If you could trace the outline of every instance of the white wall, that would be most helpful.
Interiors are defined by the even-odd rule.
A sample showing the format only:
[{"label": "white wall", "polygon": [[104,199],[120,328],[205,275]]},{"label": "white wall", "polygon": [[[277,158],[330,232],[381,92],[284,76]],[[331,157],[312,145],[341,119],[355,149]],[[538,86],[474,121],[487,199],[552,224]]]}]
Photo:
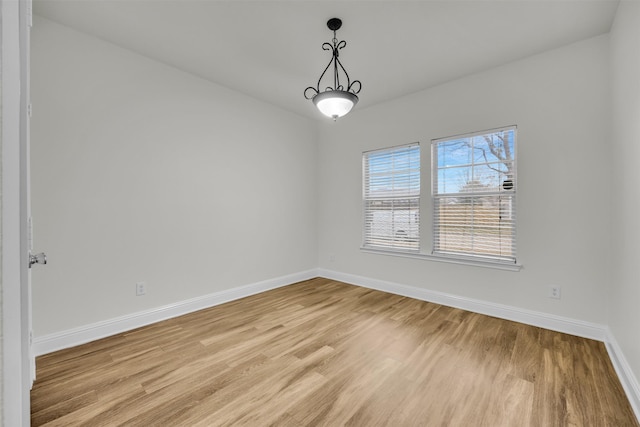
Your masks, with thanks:
[{"label": "white wall", "polygon": [[613,169],[612,180],[608,187],[612,194],[612,246],[614,253],[612,260],[612,280],[607,282],[606,291],[609,295],[608,323],[633,372],[636,379],[640,378],[640,334],[638,329],[640,324],[640,273],[638,259],[640,252],[640,168],[637,163],[640,158],[640,3],[633,1],[621,1],[611,34],[613,97],[613,136],[611,143],[613,150]]},{"label": "white wall", "polygon": [[[610,229],[609,184],[611,156],[608,145],[610,125],[609,100],[608,36],[601,36],[477,74],[367,109],[356,110],[345,120],[321,129],[319,144],[319,263],[321,268],[537,311],[602,324],[606,321],[606,285],[609,281],[609,233]],[[421,221],[425,253],[431,250],[430,139],[517,124],[518,176],[518,260],[524,267],[519,273],[360,252],[362,230],[361,201],[361,153],[366,150],[420,141],[423,149]],[[547,288],[551,283],[562,287],[562,299],[558,301],[547,298]]]},{"label": "white wall", "polygon": [[[36,16],[33,32],[32,92],[34,109],[32,136],[32,189],[35,247],[48,253],[49,264],[33,273],[34,332],[37,337],[316,267],[316,127],[308,120]],[[147,282],[147,296],[136,297],[133,285],[141,280]]]}]

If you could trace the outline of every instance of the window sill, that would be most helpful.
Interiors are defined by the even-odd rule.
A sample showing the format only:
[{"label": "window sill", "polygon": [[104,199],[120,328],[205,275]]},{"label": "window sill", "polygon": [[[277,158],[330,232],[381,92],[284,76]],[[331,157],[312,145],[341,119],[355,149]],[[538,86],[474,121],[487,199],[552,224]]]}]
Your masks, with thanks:
[{"label": "window sill", "polygon": [[519,271],[523,268],[522,265],[514,263],[506,263],[488,260],[478,260],[459,257],[440,255],[427,254],[416,252],[407,252],[360,247],[361,251],[365,253],[394,256],[432,261],[449,263],[489,268],[510,271]]}]

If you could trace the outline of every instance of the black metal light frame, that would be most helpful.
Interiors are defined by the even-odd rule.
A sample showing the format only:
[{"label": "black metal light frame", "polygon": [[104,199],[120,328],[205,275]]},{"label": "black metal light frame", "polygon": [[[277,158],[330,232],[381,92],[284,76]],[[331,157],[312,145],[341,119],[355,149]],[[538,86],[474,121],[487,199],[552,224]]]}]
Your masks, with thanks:
[{"label": "black metal light frame", "polygon": [[[332,40],[332,44],[327,42],[323,43],[322,50],[332,51],[332,58],[318,80],[316,87],[307,87],[304,92],[305,98],[313,101],[314,105],[323,99],[331,97],[339,97],[351,100],[354,106],[358,101],[357,95],[360,91],[362,86],[360,80],[355,80],[351,81],[349,75],[339,59],[339,50],[346,46],[346,41],[338,41],[336,34],[337,30],[341,28],[343,22],[338,18],[331,18],[327,23],[327,27],[334,32],[334,36]],[[320,88],[322,80],[333,63],[333,86],[328,86],[321,92]],[[340,83],[340,69],[346,78],[346,87]]]}]

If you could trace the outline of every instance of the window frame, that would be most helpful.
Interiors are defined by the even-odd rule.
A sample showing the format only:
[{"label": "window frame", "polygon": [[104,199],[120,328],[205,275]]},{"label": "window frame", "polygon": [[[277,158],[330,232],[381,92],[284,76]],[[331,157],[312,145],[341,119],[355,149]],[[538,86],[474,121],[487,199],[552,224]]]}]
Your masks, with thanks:
[{"label": "window frame", "polygon": [[[434,233],[434,220],[433,215],[434,211],[433,196],[423,198],[425,185],[430,185],[433,193],[433,174],[434,162],[432,145],[435,141],[479,135],[510,129],[514,129],[514,181],[516,186],[518,185],[517,172],[517,125],[511,125],[502,127],[467,133],[440,138],[432,139],[429,152],[423,150],[426,143],[416,142],[366,151],[362,152],[361,163],[362,171],[362,228],[361,232],[362,239],[360,252],[377,255],[390,256],[478,267],[515,272],[520,271],[523,267],[516,255],[513,261],[505,261],[477,256],[471,256],[434,253],[433,250],[435,238]],[[430,230],[422,227],[429,227],[428,222],[421,220],[419,225],[418,250],[406,251],[387,248],[365,246],[366,216],[364,192],[365,186],[365,168],[364,158],[365,154],[377,151],[389,150],[406,146],[417,145],[420,150],[420,183],[421,189],[419,207],[420,211],[429,211],[432,216]],[[430,163],[431,170],[429,175],[424,174],[424,165]],[[428,238],[430,238],[431,249],[429,253],[425,252]],[[517,224],[514,222],[514,239],[517,239]],[[514,199],[513,206],[517,210],[517,199]],[[431,158],[429,163],[426,158],[428,154]]]},{"label": "window frame", "polygon": [[[492,265],[503,265],[514,266],[517,270],[521,267],[518,263],[517,252],[517,189],[518,185],[517,170],[517,125],[511,125],[503,127],[433,139],[431,143],[431,211],[432,233],[431,252],[432,256],[455,260]],[[437,247],[439,230],[440,215],[438,211],[438,200],[457,194],[464,194],[460,192],[437,194],[438,184],[438,172],[443,168],[439,167],[437,155],[437,145],[446,142],[472,138],[477,136],[493,134],[508,131],[513,131],[513,145],[511,165],[513,187],[508,190],[501,189],[487,192],[482,191],[463,193],[469,197],[476,199],[504,194],[511,198],[510,207],[513,217],[511,228],[512,232],[511,244],[512,256],[489,255],[483,254],[478,251],[474,253],[472,251],[466,252],[447,251]],[[492,162],[487,161],[476,163],[474,159],[470,164],[473,168],[477,165],[487,165]]]},{"label": "window frame", "polygon": [[[419,141],[410,143],[366,151],[362,152],[362,236],[361,249],[365,251],[392,253],[402,255],[411,255],[420,254],[421,248],[421,240],[420,231],[421,227],[420,214],[422,202],[422,147]],[[415,206],[417,210],[415,223],[418,227],[415,229],[416,237],[410,241],[415,242],[415,248],[404,248],[400,245],[397,246],[393,244],[397,240],[392,238],[390,245],[378,244],[372,244],[369,239],[371,234],[368,229],[368,202],[381,199],[386,199],[386,201],[412,199],[417,201]],[[377,153],[381,154],[398,152],[404,150],[408,150],[417,149],[418,163],[418,176],[417,181],[418,187],[418,191],[417,195],[413,194],[408,189],[406,193],[400,191],[396,194],[389,195],[385,197],[371,197],[368,193],[368,180],[369,172],[367,162],[371,155]],[[401,173],[405,170],[411,170],[411,168],[405,169],[391,170],[389,174]],[[392,216],[397,211],[393,210]]]}]

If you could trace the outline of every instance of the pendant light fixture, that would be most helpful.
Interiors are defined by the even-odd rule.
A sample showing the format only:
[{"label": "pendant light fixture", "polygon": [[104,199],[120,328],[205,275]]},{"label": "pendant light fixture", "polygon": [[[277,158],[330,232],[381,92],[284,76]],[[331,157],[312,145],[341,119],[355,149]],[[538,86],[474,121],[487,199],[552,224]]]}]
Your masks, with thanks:
[{"label": "pendant light fixture", "polygon": [[[346,41],[339,41],[336,37],[336,31],[341,28],[342,22],[339,18],[332,18],[327,23],[327,27],[334,32],[332,43],[324,42],[321,49],[332,52],[332,58],[320,77],[316,87],[309,87],[305,89],[304,94],[305,98],[311,100],[321,113],[335,120],[347,114],[355,105],[358,101],[358,94],[361,89],[361,82],[358,80],[351,81],[347,72],[339,59],[339,50],[346,46]],[[323,79],[331,67],[332,81],[328,75],[325,80],[333,86],[328,86],[322,91],[320,89]],[[343,84],[346,79],[346,86]],[[343,79],[341,84],[341,74]]]}]

